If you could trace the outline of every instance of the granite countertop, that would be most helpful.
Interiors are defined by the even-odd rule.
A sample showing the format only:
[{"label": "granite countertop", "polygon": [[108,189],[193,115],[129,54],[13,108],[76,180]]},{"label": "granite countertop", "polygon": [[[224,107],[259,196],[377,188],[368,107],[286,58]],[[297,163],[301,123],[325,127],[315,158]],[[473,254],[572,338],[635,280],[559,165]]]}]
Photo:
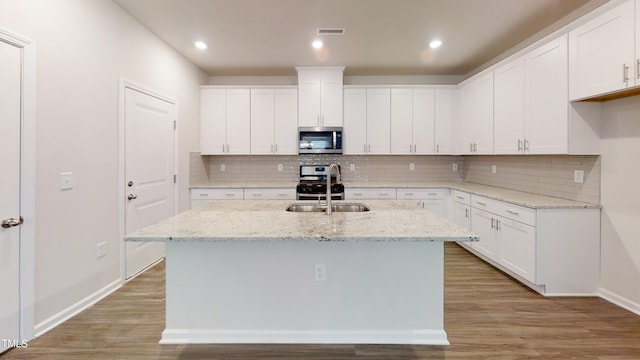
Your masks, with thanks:
[{"label": "granite countertop", "polygon": [[[125,241],[160,242],[202,241],[224,242],[245,241],[381,241],[387,242],[404,241],[420,242],[425,241],[477,241],[478,237],[461,227],[431,212],[415,206],[414,201],[387,201],[377,200],[365,201],[371,210],[367,212],[334,212],[331,216],[324,213],[298,213],[285,211],[286,206],[293,202],[277,200],[271,201],[223,200],[212,202],[177,215],[154,225],[141,229],[126,236]],[[317,201],[296,201],[296,203],[304,203],[317,204]],[[349,201],[335,201],[332,203],[344,203]]]},{"label": "granite countertop", "polygon": [[[601,206],[597,204],[588,203],[518,191],[466,182],[399,182],[395,183],[383,182],[352,182],[344,181],[345,188],[368,188],[381,187],[396,188],[400,189],[405,188],[446,188],[458,190],[534,209],[599,209]],[[297,182],[215,182],[211,183],[196,185],[192,185],[190,188],[295,188]]]}]

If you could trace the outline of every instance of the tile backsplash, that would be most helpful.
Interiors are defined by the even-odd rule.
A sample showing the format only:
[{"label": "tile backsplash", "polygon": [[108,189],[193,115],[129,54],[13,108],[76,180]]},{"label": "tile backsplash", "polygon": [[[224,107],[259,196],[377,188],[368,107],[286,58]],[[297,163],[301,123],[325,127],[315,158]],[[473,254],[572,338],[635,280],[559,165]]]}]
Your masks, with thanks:
[{"label": "tile backsplash", "polygon": [[[424,181],[464,181],[573,200],[600,204],[600,157],[596,156],[536,155],[516,156],[422,156],[410,155],[406,156],[374,155],[335,155],[261,156],[252,155],[232,156],[202,156],[198,153],[191,153],[191,163],[190,184],[195,185],[210,182],[236,182],[240,181],[253,182],[296,182],[299,175],[299,166],[305,164],[325,164],[336,163],[341,165],[343,180],[359,182],[401,182]],[[584,183],[574,183],[574,170],[584,170]],[[458,171],[452,171],[454,162],[458,167]],[[492,173],[492,165],[496,165],[496,172]],[[409,170],[412,162],[415,170]],[[282,165],[282,171],[278,170],[278,165]],[[350,170],[352,163],[355,170]],[[220,170],[224,164],[224,171]]]}]

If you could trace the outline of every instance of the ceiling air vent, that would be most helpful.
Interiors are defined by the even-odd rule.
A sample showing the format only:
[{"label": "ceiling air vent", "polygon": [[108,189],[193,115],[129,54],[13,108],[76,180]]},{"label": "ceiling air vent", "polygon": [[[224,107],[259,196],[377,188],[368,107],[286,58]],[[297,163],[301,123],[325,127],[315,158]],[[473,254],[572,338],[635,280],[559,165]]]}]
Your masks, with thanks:
[{"label": "ceiling air vent", "polygon": [[318,28],[317,31],[317,35],[344,35],[345,31],[345,28]]}]

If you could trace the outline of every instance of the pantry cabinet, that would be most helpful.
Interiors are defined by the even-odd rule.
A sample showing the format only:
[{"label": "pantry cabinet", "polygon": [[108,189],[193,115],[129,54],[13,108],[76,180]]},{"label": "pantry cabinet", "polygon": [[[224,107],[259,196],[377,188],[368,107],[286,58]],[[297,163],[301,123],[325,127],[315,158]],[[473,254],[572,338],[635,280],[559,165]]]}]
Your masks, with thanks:
[{"label": "pantry cabinet", "polygon": [[460,138],[459,148],[462,154],[493,154],[493,91],[494,87],[493,82],[493,71],[480,75],[476,78],[462,85],[459,90]]},{"label": "pantry cabinet", "polygon": [[343,126],[343,73],[344,67],[296,67],[298,74],[298,116],[299,126]]},{"label": "pantry cabinet", "polygon": [[200,132],[200,147],[202,155],[241,155],[250,154],[250,131],[250,88],[202,88],[200,106],[201,127]]},{"label": "pantry cabinet", "polygon": [[297,154],[296,138],[297,132],[297,90],[294,88],[253,88],[251,91],[251,154],[258,155],[267,155],[271,154],[286,155],[293,155]]},{"label": "pantry cabinet", "polygon": [[635,42],[639,19],[636,15],[636,8],[638,4],[633,0],[627,0],[597,17],[569,32],[570,100],[577,100],[626,89],[640,84],[637,79],[640,75],[638,69],[638,57],[636,53],[640,52]]}]

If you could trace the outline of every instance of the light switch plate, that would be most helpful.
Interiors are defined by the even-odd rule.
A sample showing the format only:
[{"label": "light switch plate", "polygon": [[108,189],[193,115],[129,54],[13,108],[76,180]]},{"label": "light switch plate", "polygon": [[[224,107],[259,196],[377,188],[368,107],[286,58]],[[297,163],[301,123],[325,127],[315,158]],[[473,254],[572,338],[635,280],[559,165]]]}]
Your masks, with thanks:
[{"label": "light switch plate", "polygon": [[64,172],[60,173],[60,190],[67,190],[72,189],[74,185],[73,174],[72,172]]}]

